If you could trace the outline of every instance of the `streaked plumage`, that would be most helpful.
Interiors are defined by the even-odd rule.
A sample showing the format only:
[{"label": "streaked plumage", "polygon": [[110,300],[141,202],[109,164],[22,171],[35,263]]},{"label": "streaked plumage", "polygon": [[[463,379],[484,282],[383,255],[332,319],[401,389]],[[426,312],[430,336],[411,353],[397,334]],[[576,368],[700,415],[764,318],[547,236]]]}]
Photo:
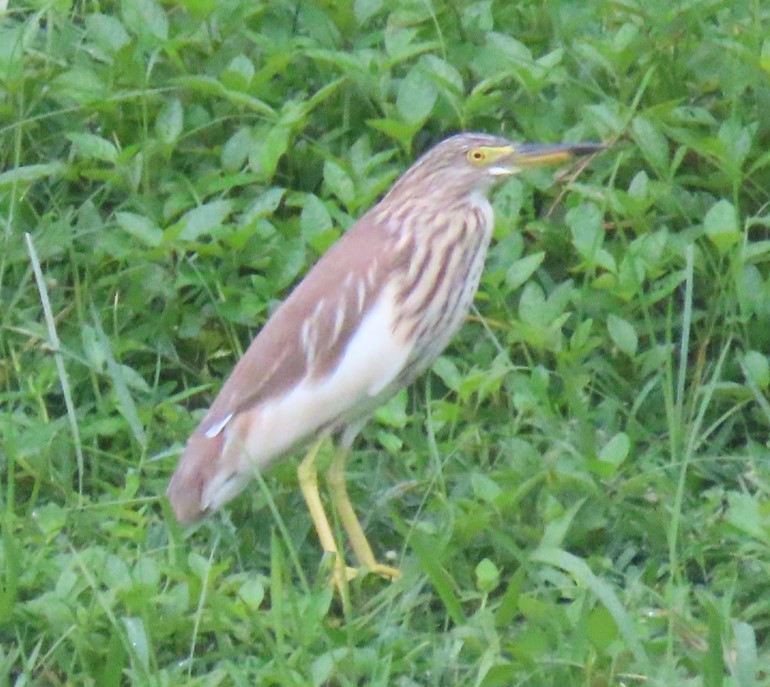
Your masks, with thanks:
[{"label": "streaked plumage", "polygon": [[464,320],[477,289],[493,227],[493,212],[485,194],[493,183],[529,164],[560,161],[597,151],[600,146],[516,146],[505,139],[483,134],[462,134],[443,141],[425,155],[398,180],[386,196],[347,231],[314,266],[263,327],[222,388],[213,405],[190,437],[167,492],[178,519],[186,523],[216,509],[240,492],[257,466],[261,471],[296,448],[324,434],[339,434],[342,446],[347,447],[375,408],[431,365]]}]

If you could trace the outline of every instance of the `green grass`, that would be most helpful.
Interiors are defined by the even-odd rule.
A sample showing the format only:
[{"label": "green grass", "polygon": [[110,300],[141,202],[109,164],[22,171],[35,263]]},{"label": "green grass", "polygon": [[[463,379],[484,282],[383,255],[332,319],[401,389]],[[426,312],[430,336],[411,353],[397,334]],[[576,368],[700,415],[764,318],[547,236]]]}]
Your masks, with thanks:
[{"label": "green grass", "polygon": [[[676,2],[446,2],[190,0],[177,5],[149,0],[70,4],[21,1],[0,13],[0,659],[0,687],[83,685],[478,686],[623,685],[759,687],[770,680],[770,21],[769,6],[759,0]],[[354,582],[347,616],[324,583],[328,575],[296,486],[295,460],[280,464],[223,512],[189,531],[175,524],[162,495],[185,439],[242,350],[292,284],[424,149],[452,131],[479,130],[525,140],[606,140],[616,144],[576,175],[542,171],[508,181],[495,195],[497,230],[474,314],[432,373],[388,404],[364,430],[350,466],[350,491],[380,557],[392,555],[404,572],[394,585],[371,577]]]}]

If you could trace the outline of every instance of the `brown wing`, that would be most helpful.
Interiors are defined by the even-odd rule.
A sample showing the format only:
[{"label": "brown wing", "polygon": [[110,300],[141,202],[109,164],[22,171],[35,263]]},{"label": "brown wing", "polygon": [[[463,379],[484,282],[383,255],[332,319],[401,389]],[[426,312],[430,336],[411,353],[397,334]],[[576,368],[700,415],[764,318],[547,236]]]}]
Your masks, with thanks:
[{"label": "brown wing", "polygon": [[374,213],[370,211],[339,239],[321,258],[268,321],[236,365],[208,412],[189,439],[167,491],[178,520],[189,523],[204,514],[201,509],[201,495],[207,483],[216,473],[224,444],[223,429],[239,413],[284,393],[306,377],[321,377],[334,370],[344,351],[347,340],[377,298],[389,272],[406,259],[406,251],[397,251],[393,239],[374,219]]},{"label": "brown wing", "polygon": [[200,426],[206,433],[229,416],[281,394],[307,375],[320,376],[334,369],[344,349],[345,342],[379,294],[383,281],[381,274],[393,269],[392,240],[365,215],[327,251],[275,312],[252,342],[229,376]]}]

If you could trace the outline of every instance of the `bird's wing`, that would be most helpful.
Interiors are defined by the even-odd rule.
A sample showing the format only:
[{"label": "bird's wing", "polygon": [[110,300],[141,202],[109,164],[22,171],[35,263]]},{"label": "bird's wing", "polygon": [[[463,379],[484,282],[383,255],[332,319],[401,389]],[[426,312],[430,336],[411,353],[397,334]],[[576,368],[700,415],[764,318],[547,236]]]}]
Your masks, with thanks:
[{"label": "bird's wing", "polygon": [[[403,362],[366,350],[373,343],[377,349],[379,329],[386,321],[381,315],[386,277],[408,260],[408,252],[375,219],[376,214],[370,211],[339,239],[322,257],[270,318],[235,367],[207,413],[189,439],[167,492],[178,519],[183,522],[191,522],[213,507],[205,495],[218,490],[224,500],[233,497],[243,486],[235,466],[229,465],[227,428],[232,424],[239,434],[244,434],[252,412],[284,397],[301,383],[329,388],[350,366],[357,394],[375,396],[397,376]],[[346,361],[352,356],[354,365],[340,365],[344,352]],[[381,331],[381,340],[391,332]],[[297,441],[302,438],[297,426]]]},{"label": "bird's wing", "polygon": [[406,259],[404,252],[394,251],[394,242],[371,218],[371,213],[364,216],[327,251],[269,319],[232,371],[199,428],[209,436],[219,432],[234,415],[284,393],[305,378],[319,380],[328,375],[336,368],[353,333],[378,300],[385,282],[384,275],[398,268],[398,262]]}]

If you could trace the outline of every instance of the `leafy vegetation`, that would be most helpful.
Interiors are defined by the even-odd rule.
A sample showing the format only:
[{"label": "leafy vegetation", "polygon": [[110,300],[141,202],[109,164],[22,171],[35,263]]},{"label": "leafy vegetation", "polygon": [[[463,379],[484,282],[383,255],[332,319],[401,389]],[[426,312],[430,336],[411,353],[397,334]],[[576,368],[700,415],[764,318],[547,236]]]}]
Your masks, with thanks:
[{"label": "leafy vegetation", "polygon": [[[0,685],[479,685],[681,685],[750,687],[770,681],[770,118],[770,7],[759,0],[524,2],[209,0],[73,3],[20,1],[0,13],[0,304],[0,521]],[[543,171],[510,180],[495,194],[496,235],[474,315],[431,374],[387,405],[365,429],[350,468],[351,493],[380,556],[391,553],[404,572],[394,585],[370,577],[352,583],[352,607],[346,618],[324,582],[328,575],[298,493],[292,460],[278,466],[223,513],[187,532],[175,524],[161,496],[184,440],[240,353],[288,288],[421,152],[446,134],[476,129],[526,140],[611,140],[612,149],[566,176]]]}]

